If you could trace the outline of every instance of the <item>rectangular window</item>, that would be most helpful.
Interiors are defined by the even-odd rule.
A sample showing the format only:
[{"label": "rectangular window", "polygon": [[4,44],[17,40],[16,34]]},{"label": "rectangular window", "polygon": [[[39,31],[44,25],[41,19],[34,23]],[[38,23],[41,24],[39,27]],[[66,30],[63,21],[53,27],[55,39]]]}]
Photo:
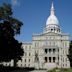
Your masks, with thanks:
[{"label": "rectangular window", "polygon": [[28,64],[28,67],[30,67],[30,64]]},{"label": "rectangular window", "polygon": [[36,44],[35,42],[35,46],[36,48]]},{"label": "rectangular window", "polygon": [[30,58],[29,61],[30,63]]},{"label": "rectangular window", "polygon": [[47,54],[47,49],[45,49],[45,53]]},{"label": "rectangular window", "polygon": [[53,53],[55,53],[55,51],[57,50],[53,49]]},{"label": "rectangular window", "polygon": [[66,66],[67,68],[67,63]]},{"label": "rectangular window", "polygon": [[30,52],[29,55],[30,57]]},{"label": "rectangular window", "polygon": [[26,56],[27,54],[25,51],[24,55]]},{"label": "rectangular window", "polygon": [[47,57],[45,57],[45,62],[47,62]]},{"label": "rectangular window", "polygon": [[26,63],[25,66],[26,68]]},{"label": "rectangular window", "polygon": [[49,57],[49,62],[51,62],[51,57]]},{"label": "rectangular window", "polygon": [[59,53],[59,48],[58,51]]},{"label": "rectangular window", "polygon": [[58,57],[58,62],[59,60],[59,55]]},{"label": "rectangular window", "polygon": [[31,46],[28,47],[31,48]]},{"label": "rectangular window", "polygon": [[51,49],[49,49],[49,53],[51,53]]},{"label": "rectangular window", "polygon": [[53,62],[55,62],[55,57],[53,57]]},{"label": "rectangular window", "polygon": [[64,63],[63,66],[64,68]]},{"label": "rectangular window", "polygon": [[26,58],[25,61],[26,63]]},{"label": "rectangular window", "polygon": [[21,66],[22,68],[22,63]]}]

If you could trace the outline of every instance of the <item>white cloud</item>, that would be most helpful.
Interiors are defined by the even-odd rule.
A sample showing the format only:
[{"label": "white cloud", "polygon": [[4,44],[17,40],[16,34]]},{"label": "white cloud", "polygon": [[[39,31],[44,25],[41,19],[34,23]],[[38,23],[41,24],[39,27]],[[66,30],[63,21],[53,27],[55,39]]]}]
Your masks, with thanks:
[{"label": "white cloud", "polygon": [[11,4],[14,6],[19,6],[20,4],[18,0],[11,0]]}]

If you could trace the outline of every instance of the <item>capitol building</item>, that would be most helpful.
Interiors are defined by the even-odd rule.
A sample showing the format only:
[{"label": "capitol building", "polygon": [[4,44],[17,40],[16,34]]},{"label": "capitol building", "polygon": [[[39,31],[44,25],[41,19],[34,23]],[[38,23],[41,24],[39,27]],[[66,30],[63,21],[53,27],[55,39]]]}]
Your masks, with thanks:
[{"label": "capitol building", "polygon": [[[20,67],[31,67],[29,68],[33,67],[37,69],[45,69],[57,67],[60,68],[70,68],[70,62],[67,56],[69,54],[68,52],[69,48],[69,44],[70,40],[69,38],[70,38],[68,34],[64,33],[62,33],[62,30],[61,30],[59,21],[55,14],[55,11],[54,6],[52,1],[50,12],[50,16],[49,16],[46,21],[46,25],[45,28],[44,28],[42,33],[38,34],[33,34],[32,37],[32,42],[24,42],[22,46],[23,46],[24,54],[22,58],[22,60],[20,60],[17,62],[17,66]],[[11,65],[13,65],[13,61],[9,63],[11,63]]]}]

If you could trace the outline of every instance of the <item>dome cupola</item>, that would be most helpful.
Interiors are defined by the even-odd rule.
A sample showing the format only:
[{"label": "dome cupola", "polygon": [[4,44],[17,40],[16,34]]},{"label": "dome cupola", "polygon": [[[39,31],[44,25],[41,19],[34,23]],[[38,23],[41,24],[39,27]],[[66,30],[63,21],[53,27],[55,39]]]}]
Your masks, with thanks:
[{"label": "dome cupola", "polygon": [[53,5],[53,1],[52,3],[50,15],[47,20],[46,23],[46,25],[53,24],[54,24],[58,25],[59,23],[59,22],[56,16],[55,15],[55,11],[54,13],[55,10]]},{"label": "dome cupola", "polygon": [[51,12],[50,10],[50,15],[47,19],[46,24],[45,32],[51,32],[60,33],[59,21],[58,20],[56,16],[55,15],[55,11],[54,6],[52,1]]}]

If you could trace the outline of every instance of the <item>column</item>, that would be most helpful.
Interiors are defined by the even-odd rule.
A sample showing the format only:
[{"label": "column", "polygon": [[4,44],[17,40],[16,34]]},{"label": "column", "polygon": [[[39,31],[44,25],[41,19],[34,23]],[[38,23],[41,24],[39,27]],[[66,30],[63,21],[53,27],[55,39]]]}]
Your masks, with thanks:
[{"label": "column", "polygon": [[47,49],[47,54],[49,54],[49,49]]},{"label": "column", "polygon": [[52,50],[52,54],[54,54],[53,49]]},{"label": "column", "polygon": [[47,57],[47,61],[49,64],[49,57]]},{"label": "column", "polygon": [[53,57],[51,57],[51,62],[53,62]]},{"label": "column", "polygon": [[51,54],[53,54],[53,49],[51,49]]},{"label": "column", "polygon": [[57,68],[59,64],[58,61],[58,57],[56,57],[55,64],[56,62],[56,66]]}]

